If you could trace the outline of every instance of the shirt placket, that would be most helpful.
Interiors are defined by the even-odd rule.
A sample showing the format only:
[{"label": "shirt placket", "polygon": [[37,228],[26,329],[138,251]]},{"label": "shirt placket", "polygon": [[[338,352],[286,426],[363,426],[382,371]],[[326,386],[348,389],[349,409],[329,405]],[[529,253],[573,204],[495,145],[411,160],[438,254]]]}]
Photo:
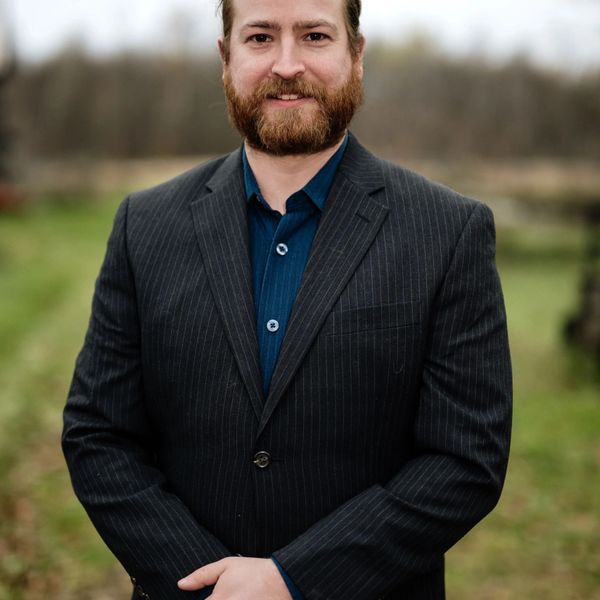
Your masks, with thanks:
[{"label": "shirt placket", "polygon": [[278,219],[270,245],[260,292],[260,299],[257,322],[257,330],[260,331],[262,367],[265,389],[267,391],[285,333],[287,324],[303,271],[298,265],[306,263],[306,257],[299,257],[293,246],[293,236],[311,216],[311,210],[308,198],[294,195],[288,201],[286,214],[279,218],[270,214],[270,218]]}]

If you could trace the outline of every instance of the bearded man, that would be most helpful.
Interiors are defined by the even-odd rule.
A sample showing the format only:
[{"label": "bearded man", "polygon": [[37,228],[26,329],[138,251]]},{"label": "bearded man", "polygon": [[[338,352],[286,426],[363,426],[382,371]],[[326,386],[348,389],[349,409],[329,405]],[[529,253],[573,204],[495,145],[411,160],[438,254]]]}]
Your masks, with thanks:
[{"label": "bearded man", "polygon": [[510,440],[511,380],[503,301],[494,262],[494,231],[491,213],[485,206],[373,156],[346,130],[362,95],[364,41],[359,29],[360,0],[223,0],[223,36],[219,42],[229,114],[244,140],[241,148],[152,189],[129,196],[119,208],[95,291],[91,320],[66,406],[63,445],[77,494],[102,537],[132,577],[135,598],[239,600],[435,599],[444,597],[444,553],[495,506],[503,483]]}]

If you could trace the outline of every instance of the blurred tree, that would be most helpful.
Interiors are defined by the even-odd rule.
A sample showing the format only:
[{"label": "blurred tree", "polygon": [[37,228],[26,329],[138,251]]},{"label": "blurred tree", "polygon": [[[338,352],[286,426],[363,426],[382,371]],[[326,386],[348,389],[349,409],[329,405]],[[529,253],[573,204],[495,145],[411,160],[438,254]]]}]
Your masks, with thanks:
[{"label": "blurred tree", "polygon": [[8,158],[9,134],[8,129],[6,101],[4,95],[5,86],[14,74],[16,66],[16,57],[12,33],[9,29],[9,24],[4,3],[0,0],[0,182],[8,177]]},{"label": "blurred tree", "polygon": [[196,12],[182,7],[178,7],[171,12],[163,29],[165,41],[164,46],[168,55],[179,57],[189,57],[193,55],[198,46],[198,16]]},{"label": "blurred tree", "polygon": [[[500,65],[473,58],[451,58],[443,54],[429,38],[420,34],[402,46],[373,45],[366,56],[366,102],[352,127],[366,144],[378,150],[407,157],[456,158],[522,158],[538,156],[600,159],[600,73],[587,73],[577,77],[534,67],[522,56]],[[143,55],[130,52],[102,59],[88,56],[81,45],[73,44],[43,64],[24,66],[15,81],[12,110],[18,115],[24,147],[34,156],[51,157],[86,155],[92,156],[135,157],[223,153],[240,141],[228,125],[221,83],[221,69],[216,53],[209,57],[192,51],[193,30],[181,15],[172,17],[169,36],[182,39],[167,54]]]},{"label": "blurred tree", "polygon": [[476,58],[453,59],[442,54],[428,38],[420,36],[407,45],[396,48],[380,46],[371,49],[366,58],[366,84],[367,100],[354,128],[366,140],[375,145],[384,145],[392,152],[401,152],[404,156],[510,158],[538,156],[600,158],[600,75],[593,72],[574,79],[564,72],[553,72],[532,66],[525,57],[516,57],[504,65],[495,65]]},{"label": "blurred tree", "polygon": [[14,42],[7,17],[4,4],[0,1],[0,210],[14,207],[18,202],[19,198],[15,190],[9,183],[10,178],[9,155],[11,137],[8,122],[8,116],[9,112],[5,95],[6,87],[8,83],[14,76],[16,69],[16,56]]}]

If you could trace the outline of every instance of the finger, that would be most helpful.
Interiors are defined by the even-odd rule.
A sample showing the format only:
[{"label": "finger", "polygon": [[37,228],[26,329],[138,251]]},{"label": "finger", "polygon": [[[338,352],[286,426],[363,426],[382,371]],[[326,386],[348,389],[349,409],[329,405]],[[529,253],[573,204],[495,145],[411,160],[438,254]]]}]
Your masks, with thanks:
[{"label": "finger", "polygon": [[225,559],[206,565],[195,571],[178,581],[178,587],[183,590],[190,591],[201,589],[210,585],[214,585],[220,576],[224,571],[226,567]]}]

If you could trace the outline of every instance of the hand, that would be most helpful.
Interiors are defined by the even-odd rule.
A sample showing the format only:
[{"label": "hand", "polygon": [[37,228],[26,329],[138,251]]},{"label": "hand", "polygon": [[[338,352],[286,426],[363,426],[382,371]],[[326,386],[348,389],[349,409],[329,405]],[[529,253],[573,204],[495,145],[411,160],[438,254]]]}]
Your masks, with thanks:
[{"label": "hand", "polygon": [[200,568],[178,582],[178,588],[187,591],[195,591],[211,585],[215,586],[211,595],[209,596],[210,600],[246,600],[250,599],[273,600],[292,600],[289,591],[274,562],[270,559],[265,559],[242,557],[228,557]]}]

